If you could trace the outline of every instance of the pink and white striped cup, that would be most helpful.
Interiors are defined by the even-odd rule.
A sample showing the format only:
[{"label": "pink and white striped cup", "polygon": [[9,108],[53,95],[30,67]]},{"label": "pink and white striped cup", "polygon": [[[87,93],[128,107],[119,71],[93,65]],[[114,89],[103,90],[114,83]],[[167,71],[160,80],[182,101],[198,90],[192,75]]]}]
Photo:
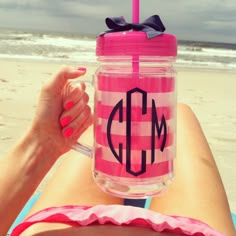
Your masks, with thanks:
[{"label": "pink and white striped cup", "polygon": [[174,161],[176,153],[176,84],[174,65],[177,53],[177,39],[172,35],[164,33],[149,40],[144,32],[136,31],[125,31],[105,34],[98,37],[96,52],[100,66],[95,74],[94,83],[95,92],[94,101],[94,109],[95,117],[94,126],[93,173],[96,183],[106,192],[123,198],[146,198],[163,192],[174,177]]}]

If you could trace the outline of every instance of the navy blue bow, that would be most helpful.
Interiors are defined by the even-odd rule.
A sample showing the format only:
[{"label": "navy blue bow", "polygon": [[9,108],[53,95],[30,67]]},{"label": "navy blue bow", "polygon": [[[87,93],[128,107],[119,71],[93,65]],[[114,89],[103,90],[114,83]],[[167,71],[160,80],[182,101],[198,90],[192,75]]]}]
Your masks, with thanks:
[{"label": "navy blue bow", "polygon": [[141,31],[145,32],[149,40],[150,39],[160,35],[165,31],[165,27],[162,22],[159,16],[157,15],[153,15],[145,20],[145,21],[139,24],[135,23],[127,23],[124,17],[115,17],[109,18],[109,17],[105,20],[107,27],[111,30],[108,30],[99,34],[99,36],[103,35],[107,33],[111,33],[116,32],[133,30],[137,31]]}]

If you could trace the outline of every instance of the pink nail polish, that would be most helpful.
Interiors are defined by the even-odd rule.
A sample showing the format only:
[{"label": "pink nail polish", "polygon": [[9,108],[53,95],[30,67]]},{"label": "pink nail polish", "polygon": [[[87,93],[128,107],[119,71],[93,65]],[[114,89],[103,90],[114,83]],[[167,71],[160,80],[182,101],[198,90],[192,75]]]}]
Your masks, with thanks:
[{"label": "pink nail polish", "polygon": [[74,105],[74,102],[71,101],[69,102],[65,105],[65,109],[67,110],[71,109]]},{"label": "pink nail polish", "polygon": [[64,127],[70,123],[72,119],[70,118],[72,117],[67,116],[69,117],[65,117],[60,120],[60,123],[62,127]]},{"label": "pink nail polish", "polygon": [[73,128],[68,128],[64,130],[63,133],[63,134],[65,138],[69,138],[73,133]]},{"label": "pink nail polish", "polygon": [[87,68],[83,67],[79,67],[78,70],[85,72],[87,71]]}]

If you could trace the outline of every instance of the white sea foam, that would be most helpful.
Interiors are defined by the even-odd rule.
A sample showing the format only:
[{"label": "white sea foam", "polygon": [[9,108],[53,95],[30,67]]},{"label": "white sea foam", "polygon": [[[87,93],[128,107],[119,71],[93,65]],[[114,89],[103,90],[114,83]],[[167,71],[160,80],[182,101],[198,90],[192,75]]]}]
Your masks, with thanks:
[{"label": "white sea foam", "polygon": [[[95,53],[96,45],[95,37],[91,39],[79,36],[48,33],[28,32],[0,31],[0,58],[10,58],[30,60],[45,60],[54,62],[67,63],[67,62],[74,63],[87,63],[91,64],[96,63],[96,57]],[[236,70],[236,45],[209,43],[189,42],[179,43],[178,49],[177,66],[184,67],[191,67],[198,68],[202,67],[207,68],[212,68]]]},{"label": "white sea foam", "polygon": [[178,50],[179,48],[178,54],[179,56],[183,55],[187,55],[203,57],[221,57],[232,58],[236,58],[236,50],[228,49],[217,49],[207,48],[203,48],[187,49],[189,48],[179,46]]}]

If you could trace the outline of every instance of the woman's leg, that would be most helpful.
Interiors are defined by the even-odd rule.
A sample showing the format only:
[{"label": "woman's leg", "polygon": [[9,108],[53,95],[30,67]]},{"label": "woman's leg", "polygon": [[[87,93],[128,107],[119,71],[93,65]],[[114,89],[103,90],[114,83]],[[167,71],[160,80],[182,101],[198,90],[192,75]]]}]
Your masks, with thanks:
[{"label": "woman's leg", "polygon": [[[83,205],[88,206],[100,204],[123,204],[123,199],[118,198],[107,194],[100,190],[100,189],[95,183],[93,179],[92,172],[92,163],[91,158],[86,157],[75,151],[71,151],[65,158],[57,169],[56,172],[44,190],[41,196],[32,209],[30,213],[31,214],[47,207],[68,205],[69,204]],[[90,144],[93,140],[92,130],[91,126],[88,131],[86,131],[82,138],[82,142]]]},{"label": "woman's leg", "polygon": [[176,176],[173,183],[165,194],[161,196],[153,198],[150,207],[153,210],[165,214],[192,217],[198,219],[208,224],[212,227],[228,236],[233,236],[235,233],[232,221],[228,202],[222,181],[215,162],[209,147],[199,123],[196,117],[188,106],[180,104],[177,111],[177,154],[175,170]]},{"label": "woman's leg", "polygon": [[[42,194],[31,210],[28,215],[29,216],[39,211],[48,207],[62,206],[67,205],[76,205],[89,206],[101,204],[105,205],[112,204],[123,204],[123,199],[118,198],[107,194],[100,190],[98,186],[95,183],[92,176],[92,163],[91,159],[78,153],[72,151],[69,156],[68,154],[57,169],[54,175],[49,182],[43,191]],[[69,225],[61,224],[39,223],[30,227],[21,235],[35,235],[41,232],[59,229],[68,229],[71,227]],[[91,126],[84,134],[80,141],[92,145],[93,138]],[[53,233],[50,235],[54,235]]]}]

